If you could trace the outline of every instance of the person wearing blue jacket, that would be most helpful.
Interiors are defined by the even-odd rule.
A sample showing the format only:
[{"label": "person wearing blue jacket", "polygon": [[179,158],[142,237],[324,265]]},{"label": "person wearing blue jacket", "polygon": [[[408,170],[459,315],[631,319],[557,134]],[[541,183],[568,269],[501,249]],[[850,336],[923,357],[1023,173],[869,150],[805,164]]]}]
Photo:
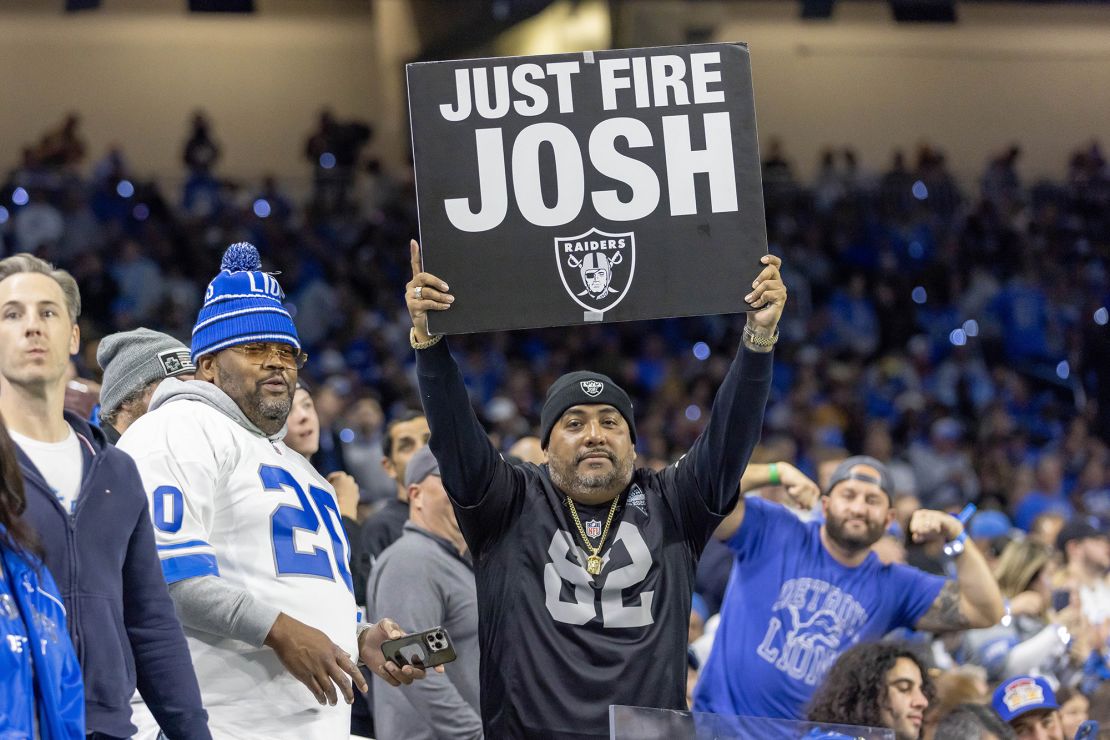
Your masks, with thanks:
[{"label": "person wearing blue jacket", "polygon": [[14,442],[26,490],[26,520],[42,543],[45,564],[55,577],[68,615],[68,630],[84,675],[87,730],[93,740],[132,737],[130,701],[137,687],[167,737],[173,740],[209,740],[210,734],[188,648],[163,577],[144,490],[136,466],[129,456],[108,444],[102,432],[63,409],[69,357],[79,349],[80,295],[72,276],[35,257],[22,253],[0,261],[0,408]]},{"label": "person wearing blue jacket", "polygon": [[11,440],[4,426],[0,421],[0,733],[5,737],[37,737],[43,740],[80,740],[85,734],[83,686],[77,658],[66,631],[66,615],[54,581],[37,556],[38,545],[30,529],[21,517],[25,504],[25,495]]}]

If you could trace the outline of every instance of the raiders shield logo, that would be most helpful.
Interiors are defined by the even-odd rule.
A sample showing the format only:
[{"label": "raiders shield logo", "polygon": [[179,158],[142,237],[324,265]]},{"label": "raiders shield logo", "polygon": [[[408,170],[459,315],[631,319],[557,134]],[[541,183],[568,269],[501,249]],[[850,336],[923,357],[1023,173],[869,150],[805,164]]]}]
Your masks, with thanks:
[{"label": "raiders shield logo", "polygon": [[635,233],[607,233],[594,228],[578,236],[555,239],[556,260],[563,285],[571,299],[587,311],[587,319],[599,319],[600,315],[616,306],[627,294],[633,278],[635,265]]},{"label": "raiders shield logo", "polygon": [[585,523],[586,534],[589,538],[594,539],[600,537],[602,529],[602,523],[598,520],[590,520]]},{"label": "raiders shield logo", "polygon": [[595,398],[600,395],[604,388],[604,384],[600,381],[596,380],[585,380],[580,382],[580,386],[583,392],[588,396],[592,398]]}]

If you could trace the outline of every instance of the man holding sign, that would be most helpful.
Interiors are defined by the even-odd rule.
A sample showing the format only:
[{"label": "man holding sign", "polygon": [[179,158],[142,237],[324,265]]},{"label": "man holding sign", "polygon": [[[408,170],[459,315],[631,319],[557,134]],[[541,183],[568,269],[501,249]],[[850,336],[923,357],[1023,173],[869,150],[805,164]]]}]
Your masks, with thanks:
[{"label": "man holding sign", "polygon": [[428,335],[428,313],[450,309],[455,300],[444,280],[423,271],[418,244],[410,243],[413,277],[406,289],[421,395],[431,431],[430,442],[463,534],[475,560],[480,623],[482,717],[486,738],[608,738],[610,704],[685,709],[686,637],[696,562],[712,532],[737,502],[742,473],[759,436],[771,379],[772,351],[787,293],[780,276],[781,259],[767,254],[745,300],[750,307],[741,348],[719,390],[706,427],[684,457],[661,472],[634,468],[636,430],[629,396],[606,375],[578,371],[559,378],[549,390],[541,415],[541,440],[549,462],[544,466],[507,464],[493,447],[472,410],[461,375],[443,337]]}]

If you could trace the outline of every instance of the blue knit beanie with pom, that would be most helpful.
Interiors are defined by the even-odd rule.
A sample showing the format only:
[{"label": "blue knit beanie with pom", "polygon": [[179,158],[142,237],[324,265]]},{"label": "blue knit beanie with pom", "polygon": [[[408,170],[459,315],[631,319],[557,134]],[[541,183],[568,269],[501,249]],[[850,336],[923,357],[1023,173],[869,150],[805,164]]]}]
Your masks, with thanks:
[{"label": "blue knit beanie with pom", "polygon": [[194,363],[203,355],[218,352],[229,347],[255,342],[284,343],[300,349],[299,339],[292,318],[282,303],[285,296],[277,280],[270,274],[261,271],[261,260],[256,247],[249,243],[241,242],[230,246],[223,255],[220,272],[210,283],[192,335],[191,353]]}]

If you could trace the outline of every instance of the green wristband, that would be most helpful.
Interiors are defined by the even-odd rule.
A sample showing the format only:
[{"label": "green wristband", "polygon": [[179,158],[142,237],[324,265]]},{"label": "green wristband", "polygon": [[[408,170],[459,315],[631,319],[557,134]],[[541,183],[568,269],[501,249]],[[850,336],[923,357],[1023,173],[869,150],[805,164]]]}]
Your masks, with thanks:
[{"label": "green wristband", "polygon": [[776,486],[781,485],[781,480],[778,468],[778,464],[773,462],[769,464],[769,481],[771,485]]}]

